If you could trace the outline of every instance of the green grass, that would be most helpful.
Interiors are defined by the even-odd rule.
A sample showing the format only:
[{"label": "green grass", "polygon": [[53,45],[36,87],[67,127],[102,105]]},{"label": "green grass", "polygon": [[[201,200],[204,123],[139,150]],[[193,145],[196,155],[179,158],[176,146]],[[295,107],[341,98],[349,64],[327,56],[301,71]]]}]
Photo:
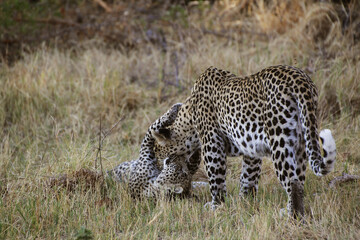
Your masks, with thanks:
[{"label": "green grass", "polygon": [[[140,48],[124,53],[118,50],[105,48],[102,44],[87,44],[78,51],[42,48],[32,53],[24,54],[24,58],[11,66],[3,65],[0,70],[0,239],[84,239],[92,237],[96,239],[360,239],[360,181],[345,183],[331,190],[327,184],[335,177],[345,173],[360,175],[360,106],[360,46],[349,43],[346,38],[335,33],[324,54],[315,41],[311,42],[308,35],[301,35],[307,28],[297,27],[264,39],[250,33],[244,34],[235,41],[210,35],[206,35],[182,42],[175,42],[166,54],[149,43]],[[101,116],[103,132],[109,130],[119,119],[124,118],[105,140],[102,152],[102,162],[105,169],[109,169],[121,162],[137,158],[141,141],[149,125],[174,103],[183,101],[189,95],[195,79],[210,65],[229,70],[239,75],[247,75],[276,64],[291,64],[306,70],[319,88],[321,119],[320,128],[331,128],[337,144],[337,160],[334,172],[320,179],[308,170],[305,188],[305,223],[301,225],[280,216],[279,211],[286,206],[286,196],[277,179],[270,160],[264,161],[258,196],[254,199],[250,198],[240,199],[238,181],[241,169],[241,158],[229,158],[227,181],[228,195],[224,204],[214,212],[202,207],[211,198],[208,189],[195,190],[198,198],[172,201],[132,201],[123,185],[108,181],[106,191],[98,184],[89,189],[81,184],[71,193],[60,187],[50,188],[48,183],[51,177],[72,173],[83,168],[100,171],[94,167],[98,143],[99,121]],[[175,86],[174,67],[171,63],[172,51],[179,51],[179,86]],[[332,112],[331,107],[337,104],[339,111]],[[221,20],[213,18],[214,27]],[[164,68],[167,76],[161,81]],[[305,20],[310,21],[311,17],[306,14]],[[190,15],[188,21],[197,19]]]}]

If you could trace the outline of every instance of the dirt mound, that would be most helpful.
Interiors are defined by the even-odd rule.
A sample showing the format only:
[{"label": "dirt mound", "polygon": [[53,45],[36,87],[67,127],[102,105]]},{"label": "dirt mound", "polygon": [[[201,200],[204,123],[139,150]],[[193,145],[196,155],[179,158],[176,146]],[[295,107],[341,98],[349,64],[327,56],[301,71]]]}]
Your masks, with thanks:
[{"label": "dirt mound", "polygon": [[85,191],[90,189],[95,190],[96,186],[100,186],[104,181],[102,174],[88,169],[82,168],[79,170],[75,171],[70,174],[66,174],[55,177],[53,177],[49,180],[49,184],[50,188],[56,188],[61,189],[61,188],[65,189],[70,192],[74,191],[76,189],[80,186],[82,190],[86,190]]}]

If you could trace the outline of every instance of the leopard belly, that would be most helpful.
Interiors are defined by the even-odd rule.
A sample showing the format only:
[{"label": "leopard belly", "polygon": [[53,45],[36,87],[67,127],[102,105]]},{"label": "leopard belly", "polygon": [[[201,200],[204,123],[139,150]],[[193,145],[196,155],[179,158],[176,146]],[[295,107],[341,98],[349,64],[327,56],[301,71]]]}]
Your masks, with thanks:
[{"label": "leopard belly", "polygon": [[234,127],[233,130],[224,132],[223,134],[225,137],[226,149],[227,155],[233,157],[245,155],[254,158],[260,158],[265,157],[270,155],[270,148],[268,140],[265,132],[261,128],[254,131],[245,131],[240,127],[234,128],[236,127],[229,123],[228,127]]}]

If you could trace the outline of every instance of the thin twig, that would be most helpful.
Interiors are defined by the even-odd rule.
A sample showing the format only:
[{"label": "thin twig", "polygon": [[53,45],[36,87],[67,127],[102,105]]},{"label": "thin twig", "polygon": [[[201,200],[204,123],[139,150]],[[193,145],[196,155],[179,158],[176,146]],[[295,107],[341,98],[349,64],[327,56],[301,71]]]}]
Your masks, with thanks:
[{"label": "thin twig", "polygon": [[330,188],[334,188],[336,184],[352,181],[360,180],[360,176],[356,175],[350,175],[345,173],[341,176],[339,176],[335,178],[331,181],[330,180],[329,186]]},{"label": "thin twig", "polygon": [[109,13],[113,11],[112,10],[104,1],[100,0],[94,0],[94,2],[95,2],[102,7],[105,11]]},{"label": "thin twig", "polygon": [[[102,120],[100,116],[100,121],[99,138],[99,143],[97,149],[96,147],[97,152],[95,160],[95,170],[97,167],[97,160],[99,157],[101,166],[101,172],[102,170],[101,153],[102,148],[103,144],[104,141],[106,137],[110,135],[115,127],[125,118],[123,117],[122,117],[112,126],[110,130],[109,130],[104,133],[103,134],[102,127]],[[103,135],[103,137],[100,136]]]},{"label": "thin twig", "polygon": [[125,118],[123,117],[121,117],[111,128],[111,129],[106,132],[103,137],[101,141],[101,146],[103,143],[103,142],[107,136],[111,134],[112,130]]},{"label": "thin twig", "polygon": [[95,162],[95,170],[97,167],[97,160],[99,156],[100,167],[101,175],[102,176],[101,189],[102,190],[101,193],[102,197],[105,198],[106,188],[104,187],[105,185],[105,181],[103,168],[101,155],[102,145],[103,138],[101,137],[102,133],[102,119],[100,114],[99,131],[99,140],[97,152]]},{"label": "thin twig", "polygon": [[102,140],[101,136],[102,130],[102,119],[100,115],[100,125],[99,140],[99,150],[98,148],[99,154],[99,159],[101,170],[102,177],[104,177],[103,170],[101,155]]},{"label": "thin twig", "polygon": [[95,161],[95,169],[97,169],[97,163],[99,155],[101,151],[101,136],[102,132],[101,127],[101,117],[100,115],[100,120],[99,139],[98,147],[96,149],[97,151]]}]

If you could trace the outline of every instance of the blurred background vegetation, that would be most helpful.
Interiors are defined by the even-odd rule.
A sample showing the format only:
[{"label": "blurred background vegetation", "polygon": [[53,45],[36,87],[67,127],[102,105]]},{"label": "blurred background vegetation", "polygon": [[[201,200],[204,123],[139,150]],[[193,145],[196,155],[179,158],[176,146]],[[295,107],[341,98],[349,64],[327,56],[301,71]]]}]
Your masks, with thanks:
[{"label": "blurred background vegetation", "polygon": [[0,4],[0,47],[2,60],[10,63],[18,58],[23,50],[30,51],[41,44],[66,48],[76,45],[83,41],[96,38],[101,40],[106,46],[128,51],[148,43],[154,44],[165,51],[174,45],[174,41],[183,41],[190,37],[197,40],[207,34],[212,34],[220,37],[232,39],[241,39],[243,35],[248,33],[265,38],[270,38],[280,34],[286,34],[297,28],[304,34],[308,35],[305,39],[313,41],[317,49],[324,51],[331,45],[335,34],[340,34],[346,37],[351,44],[356,44],[360,39],[360,11],[358,1],[354,0],[317,0],[303,1],[281,0],[226,0],[220,1],[160,0],[33,0],[3,0]]}]

